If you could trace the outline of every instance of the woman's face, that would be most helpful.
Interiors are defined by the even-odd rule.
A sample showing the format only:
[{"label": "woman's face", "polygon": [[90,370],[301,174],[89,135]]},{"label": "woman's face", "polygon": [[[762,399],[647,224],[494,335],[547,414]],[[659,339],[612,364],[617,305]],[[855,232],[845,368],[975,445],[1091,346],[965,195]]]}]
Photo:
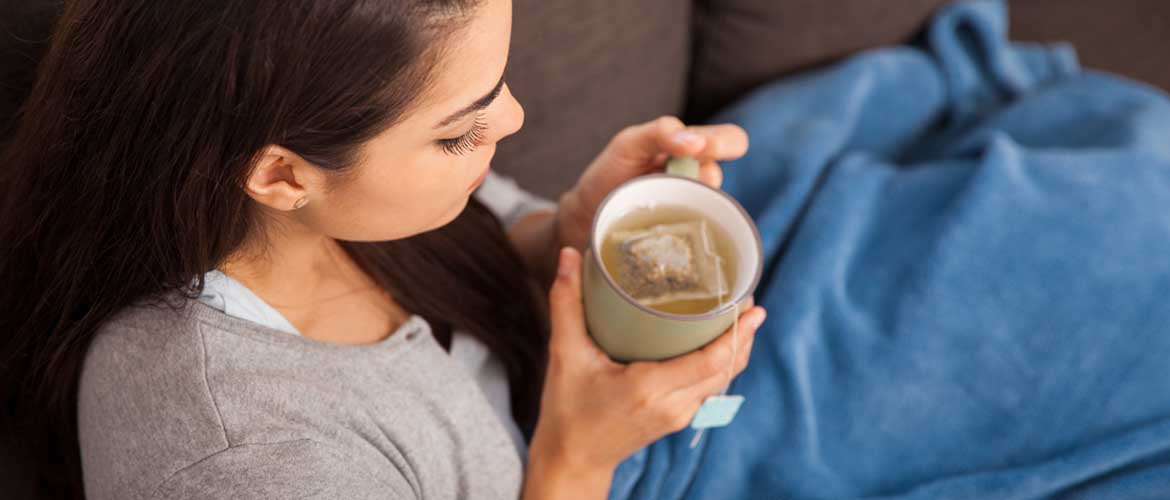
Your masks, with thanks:
[{"label": "woman's face", "polygon": [[363,146],[361,162],[341,178],[332,178],[319,168],[302,182],[308,202],[303,208],[288,213],[314,232],[336,239],[354,241],[381,241],[403,238],[443,226],[459,215],[488,171],[498,141],[516,132],[522,125],[524,112],[503,81],[511,30],[511,0],[484,0],[467,24],[449,36],[430,86],[402,120]]}]

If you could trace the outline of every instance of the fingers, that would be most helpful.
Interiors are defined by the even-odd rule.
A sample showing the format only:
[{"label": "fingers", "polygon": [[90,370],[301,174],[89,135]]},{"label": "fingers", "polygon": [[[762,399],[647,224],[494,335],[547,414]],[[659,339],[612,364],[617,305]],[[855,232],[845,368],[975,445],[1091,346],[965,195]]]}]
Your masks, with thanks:
[{"label": "fingers", "polygon": [[703,138],[704,148],[690,155],[702,161],[716,161],[737,159],[747,152],[749,145],[749,140],[746,131],[737,125],[731,124],[718,124],[687,127],[687,131],[698,135]]},{"label": "fingers", "polygon": [[739,317],[738,332],[733,334],[731,327],[714,341],[695,352],[660,363],[660,367],[655,371],[677,390],[703,383],[711,379],[721,380],[726,384],[729,373],[734,376],[735,370],[732,355],[746,354],[749,350],[755,332],[765,319],[766,314],[763,308],[753,306]]},{"label": "fingers", "polygon": [[651,165],[656,168],[660,168],[664,167],[666,163],[670,156],[666,152],[661,152],[656,154],[654,158],[651,162]]},{"label": "fingers", "polygon": [[[623,367],[629,384],[638,395],[639,407],[654,408],[663,426],[673,431],[681,430],[689,425],[699,407],[707,397],[721,392],[729,380],[729,368],[731,376],[737,375],[745,368],[749,359],[755,333],[765,317],[763,308],[750,306],[750,298],[745,301],[751,308],[739,317],[739,331],[733,336],[731,328],[714,341],[696,352],[664,362],[635,362]],[[733,349],[732,342],[739,342]],[[733,361],[732,350],[736,354]]]},{"label": "fingers", "polygon": [[681,127],[673,123],[669,126],[661,126],[657,129],[659,149],[673,156],[691,156],[703,163],[736,159],[744,155],[748,148],[748,136],[742,128],[733,124],[725,124]]},{"label": "fingers", "polygon": [[729,124],[687,126],[675,116],[663,116],[655,120],[623,129],[611,143],[609,152],[623,159],[638,161],[648,165],[654,165],[662,153],[673,156],[692,156],[703,162],[712,162],[739,158],[748,151],[748,134],[739,125]]},{"label": "fingers", "polygon": [[678,395],[682,400],[701,403],[705,398],[722,392],[730,383],[732,379],[742,373],[747,366],[750,359],[755,336],[756,335],[745,335],[746,340],[742,341],[737,353],[736,359],[729,374],[725,368],[723,373],[708,378],[694,385],[677,390]]},{"label": "fingers", "polygon": [[567,247],[561,250],[559,260],[556,278],[550,290],[549,295],[551,328],[552,332],[550,342],[555,343],[572,342],[576,332],[585,328],[582,323],[583,307],[581,300],[580,279],[581,255],[574,249]]},{"label": "fingers", "polygon": [[[670,155],[677,154],[676,151],[696,151],[696,145],[689,142],[702,139],[685,133],[675,140],[674,135],[683,131],[686,127],[679,118],[671,116],[663,116],[652,121],[628,127],[619,132],[614,138],[606,152],[617,155],[621,159],[650,164],[655,157],[662,153]],[[697,146],[702,147],[706,143]]]},{"label": "fingers", "polygon": [[581,293],[581,277],[582,257],[580,253],[571,247],[566,247],[561,250],[556,278],[549,292],[551,334],[549,343],[550,361],[562,361],[568,359],[596,360],[608,359],[587,335]]},{"label": "fingers", "polygon": [[705,184],[715,188],[720,188],[723,178],[722,169],[718,164],[712,161],[703,163],[700,167],[699,176],[699,180]]}]

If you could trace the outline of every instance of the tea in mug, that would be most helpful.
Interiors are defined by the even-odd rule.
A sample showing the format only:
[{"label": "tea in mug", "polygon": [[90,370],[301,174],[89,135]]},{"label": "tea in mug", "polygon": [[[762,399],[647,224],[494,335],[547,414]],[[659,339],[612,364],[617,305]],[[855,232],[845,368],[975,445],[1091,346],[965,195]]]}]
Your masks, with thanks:
[{"label": "tea in mug", "polygon": [[730,289],[729,281],[735,272],[734,248],[726,232],[700,213],[682,206],[663,206],[635,210],[616,221],[601,246],[601,258],[606,271],[626,293],[643,305],[664,312],[678,314],[702,314],[718,307],[729,299]]}]

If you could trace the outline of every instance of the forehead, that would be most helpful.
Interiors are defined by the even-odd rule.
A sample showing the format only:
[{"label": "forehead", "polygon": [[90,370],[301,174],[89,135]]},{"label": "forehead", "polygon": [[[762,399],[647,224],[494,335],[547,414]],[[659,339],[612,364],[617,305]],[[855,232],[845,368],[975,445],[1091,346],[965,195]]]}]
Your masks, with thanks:
[{"label": "forehead", "polygon": [[511,25],[511,0],[483,0],[461,27],[448,36],[439,54],[429,88],[420,98],[417,114],[435,124],[452,113],[465,107],[492,90],[502,75],[507,62]]}]

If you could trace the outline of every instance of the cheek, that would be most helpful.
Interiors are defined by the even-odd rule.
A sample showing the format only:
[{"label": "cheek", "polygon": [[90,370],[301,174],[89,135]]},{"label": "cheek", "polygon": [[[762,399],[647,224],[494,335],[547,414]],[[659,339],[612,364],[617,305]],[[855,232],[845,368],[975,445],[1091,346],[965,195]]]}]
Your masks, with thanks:
[{"label": "cheek", "polygon": [[439,227],[451,221],[463,210],[471,193],[467,189],[479,172],[472,173],[473,165],[486,163],[477,152],[463,157],[452,157],[441,152],[425,164],[399,165],[375,168],[352,180],[348,186],[335,191],[332,196],[336,201],[330,223],[333,232],[343,232],[352,240],[373,241],[403,238]]},{"label": "cheek", "polygon": [[389,179],[389,183],[399,183],[393,189],[400,192],[405,188],[409,193],[404,193],[404,199],[411,199],[411,203],[419,207],[421,212],[440,212],[470,195],[468,188],[491,157],[484,155],[486,148],[482,147],[464,156],[455,156],[440,152],[433,154],[431,160],[417,167],[414,175],[397,179]]}]

